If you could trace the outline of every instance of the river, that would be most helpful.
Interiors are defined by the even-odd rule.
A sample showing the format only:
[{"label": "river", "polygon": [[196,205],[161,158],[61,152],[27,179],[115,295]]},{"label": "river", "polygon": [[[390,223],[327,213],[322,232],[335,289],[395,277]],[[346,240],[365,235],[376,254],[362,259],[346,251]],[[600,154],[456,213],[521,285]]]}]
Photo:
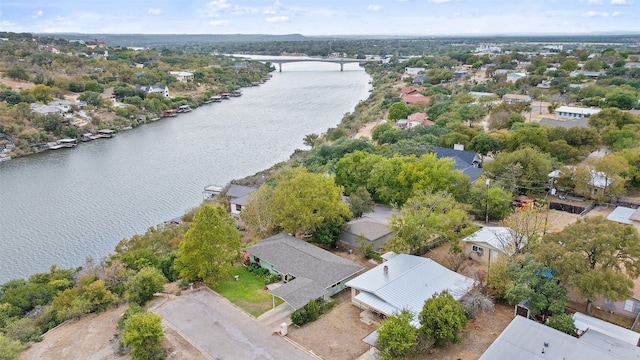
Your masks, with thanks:
[{"label": "river", "polygon": [[121,132],[111,139],[101,139],[79,145],[75,148],[49,151],[0,163],[0,284],[14,278],[27,277],[32,273],[48,271],[52,263],[64,268],[80,266],[90,257],[97,261],[112,252],[117,242],[180,215],[201,203],[203,186],[212,183],[221,184],[256,173],[288,158],[296,148],[304,148],[302,140],[306,134],[323,132],[339,123],[345,113],[352,111],[357,103],[368,96],[368,75],[356,64],[346,64],[342,73],[337,63],[284,63],[282,72],[273,72],[273,78],[261,86],[242,89],[244,96],[202,106],[191,112]]}]

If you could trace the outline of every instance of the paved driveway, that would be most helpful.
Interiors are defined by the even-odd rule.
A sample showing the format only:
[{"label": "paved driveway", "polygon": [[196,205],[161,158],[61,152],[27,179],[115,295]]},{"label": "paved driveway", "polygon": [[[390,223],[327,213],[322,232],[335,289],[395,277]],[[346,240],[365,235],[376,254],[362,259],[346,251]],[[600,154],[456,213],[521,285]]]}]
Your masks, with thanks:
[{"label": "paved driveway", "polygon": [[227,360],[236,359],[276,360],[300,359],[305,360],[314,358],[278,335],[273,335],[273,329],[269,328],[229,303],[219,295],[206,289],[174,297],[161,299],[152,306],[151,310],[159,314],[174,328],[213,359]]}]

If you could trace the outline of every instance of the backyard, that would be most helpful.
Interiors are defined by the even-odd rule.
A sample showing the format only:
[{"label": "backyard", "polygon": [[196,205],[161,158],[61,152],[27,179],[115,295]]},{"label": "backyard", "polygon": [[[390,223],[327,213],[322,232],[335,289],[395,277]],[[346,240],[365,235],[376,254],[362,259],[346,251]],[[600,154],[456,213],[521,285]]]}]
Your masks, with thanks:
[{"label": "backyard", "polygon": [[[256,317],[271,309],[274,305],[274,299],[265,288],[265,284],[264,279],[249,272],[245,266],[241,265],[236,265],[231,269],[230,274],[213,285],[212,289],[227,299],[234,304],[255,317]],[[275,297],[275,307],[283,302],[281,299]]]}]

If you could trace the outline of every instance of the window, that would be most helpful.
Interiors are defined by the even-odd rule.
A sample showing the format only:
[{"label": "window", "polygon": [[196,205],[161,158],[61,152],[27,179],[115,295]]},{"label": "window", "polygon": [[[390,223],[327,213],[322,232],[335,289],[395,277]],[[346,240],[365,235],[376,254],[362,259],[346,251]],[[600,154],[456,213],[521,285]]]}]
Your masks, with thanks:
[{"label": "window", "polygon": [[475,245],[472,246],[472,251],[476,252],[480,254],[484,253],[483,252],[483,248]]}]

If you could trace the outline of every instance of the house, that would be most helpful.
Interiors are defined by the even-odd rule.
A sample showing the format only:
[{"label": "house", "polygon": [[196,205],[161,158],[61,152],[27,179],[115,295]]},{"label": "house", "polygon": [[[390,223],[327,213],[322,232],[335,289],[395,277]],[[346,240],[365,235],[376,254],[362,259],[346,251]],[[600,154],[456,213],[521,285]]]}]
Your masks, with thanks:
[{"label": "house", "polygon": [[360,244],[356,240],[360,235],[370,244],[375,251],[379,250],[381,246],[385,244],[394,234],[388,226],[388,224],[378,220],[366,217],[361,217],[350,221],[346,224],[341,231],[340,241],[350,248],[359,248]]},{"label": "house", "polygon": [[532,101],[531,97],[527,95],[511,94],[505,94],[502,98],[504,102],[511,103],[523,102],[527,102],[527,103]]},{"label": "house", "polygon": [[560,120],[547,118],[543,118],[538,122],[541,126],[558,127],[563,127],[568,129],[575,127],[588,127],[588,119],[586,118],[573,120],[569,121],[565,120]]},{"label": "house", "polygon": [[495,262],[500,255],[512,255],[514,252],[514,244],[520,244],[522,247],[526,242],[526,237],[507,227],[484,227],[463,239],[464,247],[463,251],[465,255],[472,259],[482,263],[488,263]]},{"label": "house", "polygon": [[543,80],[537,85],[535,86],[542,89],[550,89],[551,85],[551,81],[549,80]]},{"label": "house", "polygon": [[416,316],[421,312],[425,301],[434,295],[446,290],[457,300],[469,292],[474,284],[474,280],[450,270],[431,259],[412,255],[388,253],[383,256],[387,261],[347,282],[346,285],[351,288],[351,296],[352,304],[362,309],[386,316],[408,309]]},{"label": "house", "polygon": [[139,90],[143,91],[147,93],[158,93],[162,95],[163,97],[168,98],[169,96],[169,89],[167,85],[136,85],[136,89]]},{"label": "house", "polygon": [[454,162],[454,168],[461,171],[470,178],[470,182],[474,182],[483,172],[479,165],[481,162],[481,158],[477,153],[469,151],[465,151],[462,145],[456,144],[458,145],[454,145],[454,149],[439,147],[434,147],[434,151],[437,159],[446,158],[451,158]]},{"label": "house", "polygon": [[576,77],[582,75],[590,79],[596,79],[600,76],[605,74],[605,72],[603,71],[590,71],[576,70],[570,73],[571,78],[572,77]]},{"label": "house", "polygon": [[429,104],[431,99],[429,96],[426,96],[419,93],[414,93],[416,94],[403,94],[401,97],[401,101],[408,105],[420,103],[427,104]]},{"label": "house", "polygon": [[36,103],[31,103],[30,106],[31,110],[35,113],[42,116],[49,115],[57,115],[55,114],[62,116],[63,112],[60,108],[55,106],[49,105],[40,104]]},{"label": "house", "polygon": [[627,329],[605,321],[596,318],[582,313],[577,312],[572,315],[577,330],[579,334],[584,335],[589,331],[595,332],[606,335],[610,337],[636,347],[640,346],[640,333]]},{"label": "house", "polygon": [[478,92],[472,91],[468,93],[470,94],[469,95],[475,98],[491,98],[495,97],[496,98],[498,97],[497,94],[488,92]]},{"label": "house", "polygon": [[515,72],[513,73],[508,73],[507,76],[507,82],[515,82],[520,79],[525,78],[527,75],[524,73]]},{"label": "house", "polygon": [[426,71],[426,68],[422,67],[405,67],[405,72],[403,73],[410,76],[414,76],[417,75],[422,72]]},{"label": "house", "polygon": [[511,359],[526,360],[551,359],[613,360],[640,359],[640,348],[591,328],[578,337],[574,337],[537,322],[521,316],[516,316],[484,353],[479,360]]},{"label": "house", "polygon": [[104,89],[100,96],[102,99],[112,103],[112,104],[116,104],[117,102],[116,97],[114,93],[114,87],[110,87],[105,89]]},{"label": "house", "polygon": [[640,209],[631,208],[622,206],[617,206],[607,217],[607,219],[613,221],[629,225],[633,225],[635,221],[636,222],[640,222]]},{"label": "house", "polygon": [[425,74],[418,74],[413,77],[412,84],[417,84],[422,85],[427,78],[427,75]]},{"label": "house", "polygon": [[190,71],[171,71],[168,73],[175,76],[179,81],[184,82],[193,81],[194,77],[194,73]]},{"label": "house", "polygon": [[428,115],[425,113],[419,112],[421,113],[416,113],[410,114],[407,118],[407,122],[406,127],[409,128],[414,128],[420,126],[432,126],[436,124],[428,119]]},{"label": "house", "polygon": [[243,207],[246,203],[249,194],[256,190],[256,188],[240,185],[235,184],[231,184],[229,188],[226,193],[226,196],[229,201],[230,205],[230,211],[232,215],[239,215]]},{"label": "house", "polygon": [[245,249],[249,256],[249,262],[258,264],[272,273],[280,276],[283,281],[281,285],[270,290],[272,295],[280,298],[290,305],[294,310],[302,307],[308,303],[310,299],[328,298],[346,288],[346,283],[357,275],[363,268],[354,262],[331,253],[307,242],[286,234],[279,234],[260,241],[256,244]]},{"label": "house", "polygon": [[411,86],[412,87],[402,87],[400,91],[401,91],[401,96],[403,95],[414,94],[419,93],[425,90],[426,88],[419,86],[415,87]]},{"label": "house", "polygon": [[[588,184],[591,189],[591,195],[604,191],[607,186],[611,185],[612,180],[608,177],[606,173],[592,169],[590,169],[590,179],[588,180]],[[575,177],[576,167],[574,166],[565,166],[560,169],[552,171],[548,175],[551,183],[550,187],[555,189],[555,184],[557,183],[557,179],[564,177],[568,177],[572,179]]]},{"label": "house", "polygon": [[599,113],[602,110],[599,108],[584,108],[568,106],[559,106],[555,111],[557,119],[582,119],[590,117],[591,115]]}]

